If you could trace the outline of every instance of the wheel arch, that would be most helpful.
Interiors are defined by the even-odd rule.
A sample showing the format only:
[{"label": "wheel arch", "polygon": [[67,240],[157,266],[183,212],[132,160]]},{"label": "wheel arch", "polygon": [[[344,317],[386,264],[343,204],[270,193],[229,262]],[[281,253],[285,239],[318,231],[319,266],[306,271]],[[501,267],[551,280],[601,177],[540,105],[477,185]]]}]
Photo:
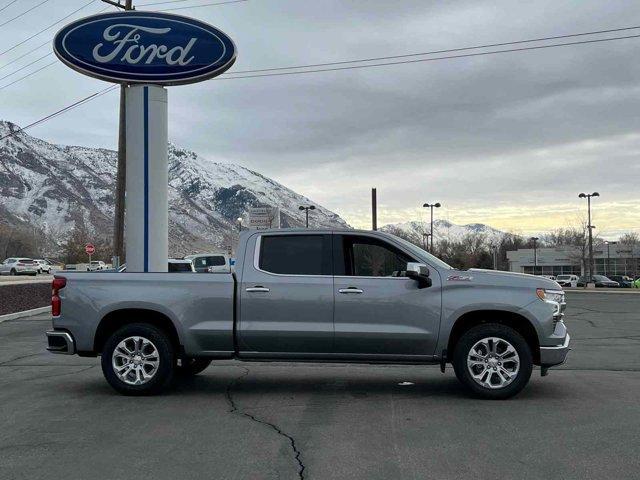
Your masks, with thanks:
[{"label": "wheel arch", "polygon": [[458,341],[463,334],[470,329],[478,325],[492,323],[498,323],[512,328],[521,334],[531,349],[534,364],[538,365],[540,362],[540,346],[537,332],[531,321],[524,316],[511,311],[491,309],[484,309],[467,312],[458,317],[451,330],[447,346],[448,357],[449,361],[453,357],[453,352]]},{"label": "wheel arch", "polygon": [[144,323],[152,325],[166,333],[177,352],[183,352],[183,347],[180,340],[180,336],[172,320],[165,314],[155,310],[140,308],[124,308],[109,312],[99,322],[94,339],[94,351],[98,353],[102,352],[105,343],[109,336],[124,325],[136,323]]}]

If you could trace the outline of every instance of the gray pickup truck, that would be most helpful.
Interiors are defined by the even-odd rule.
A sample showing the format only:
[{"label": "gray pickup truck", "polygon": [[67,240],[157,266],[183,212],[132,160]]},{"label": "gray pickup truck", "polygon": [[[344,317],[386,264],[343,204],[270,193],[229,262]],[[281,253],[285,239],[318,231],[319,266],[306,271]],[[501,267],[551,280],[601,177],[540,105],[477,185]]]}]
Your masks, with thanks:
[{"label": "gray pickup truck", "polygon": [[55,276],[52,297],[53,330],[46,332],[50,352],[100,357],[105,379],[121,394],[155,394],[169,385],[174,376],[197,374],[214,360],[348,362],[354,363],[439,364],[442,370],[451,362],[458,379],[479,397],[508,398],[522,390],[531,376],[533,365],[539,365],[543,376],[549,367],[563,363],[569,349],[569,336],[563,322],[564,294],[556,282],[541,277],[485,270],[458,271],[413,244],[392,235],[368,231],[302,230],[246,231],[240,236],[234,273],[136,273],[78,272]]}]

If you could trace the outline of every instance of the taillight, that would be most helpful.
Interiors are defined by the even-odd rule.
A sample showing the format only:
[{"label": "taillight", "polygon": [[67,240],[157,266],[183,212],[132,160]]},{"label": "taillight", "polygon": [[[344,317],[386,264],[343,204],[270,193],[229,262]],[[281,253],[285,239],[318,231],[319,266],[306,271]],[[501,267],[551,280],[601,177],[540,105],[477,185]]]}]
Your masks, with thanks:
[{"label": "taillight", "polygon": [[52,316],[59,316],[61,312],[61,300],[59,296],[59,290],[66,286],[66,278],[62,277],[55,277],[52,283],[52,296],[51,300]]}]

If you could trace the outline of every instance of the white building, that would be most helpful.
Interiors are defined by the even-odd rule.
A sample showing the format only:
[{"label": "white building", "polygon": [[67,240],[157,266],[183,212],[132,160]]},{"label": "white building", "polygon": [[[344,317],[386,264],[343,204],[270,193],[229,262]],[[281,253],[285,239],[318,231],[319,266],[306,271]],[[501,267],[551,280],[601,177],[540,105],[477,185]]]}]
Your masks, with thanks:
[{"label": "white building", "polygon": [[[521,249],[506,252],[510,271],[540,275],[549,275],[572,274],[583,275],[587,272],[588,256],[588,249],[582,249],[578,247],[555,247],[551,248],[537,248],[535,256],[533,248]],[[594,274],[611,275],[623,275],[636,276],[640,271],[640,245],[633,246],[611,242],[594,245],[593,250],[595,269]]]}]

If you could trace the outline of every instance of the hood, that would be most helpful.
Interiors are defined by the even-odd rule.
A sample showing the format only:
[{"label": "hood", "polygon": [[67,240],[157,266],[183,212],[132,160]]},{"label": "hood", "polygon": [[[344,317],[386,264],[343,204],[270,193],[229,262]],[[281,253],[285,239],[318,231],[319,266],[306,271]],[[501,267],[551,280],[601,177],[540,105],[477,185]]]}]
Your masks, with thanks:
[{"label": "hood", "polygon": [[468,276],[473,277],[471,281],[477,284],[481,284],[497,286],[513,286],[522,287],[529,286],[533,288],[540,288],[561,290],[562,289],[558,283],[545,277],[520,273],[473,268],[466,271],[454,271],[453,275]]}]

